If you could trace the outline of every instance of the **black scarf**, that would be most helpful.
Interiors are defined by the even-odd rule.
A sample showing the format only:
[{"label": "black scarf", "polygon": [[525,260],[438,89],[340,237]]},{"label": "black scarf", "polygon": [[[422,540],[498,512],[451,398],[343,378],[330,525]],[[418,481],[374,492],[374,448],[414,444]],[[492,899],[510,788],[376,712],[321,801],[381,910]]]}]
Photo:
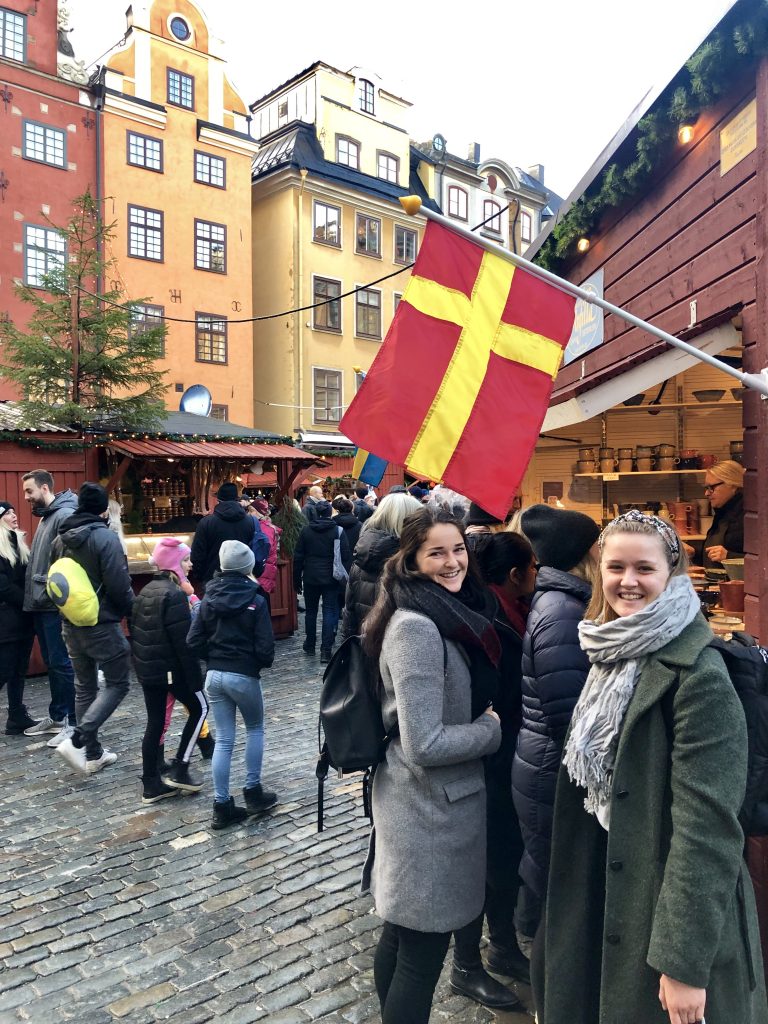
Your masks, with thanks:
[{"label": "black scarf", "polygon": [[472,691],[472,719],[478,718],[492,703],[496,696],[499,684],[498,667],[501,655],[501,645],[492,623],[496,610],[496,600],[490,592],[467,577],[459,594],[454,595],[444,587],[430,581],[398,581],[393,588],[393,598],[397,607],[419,612],[433,621],[442,637],[461,644],[469,660]]}]

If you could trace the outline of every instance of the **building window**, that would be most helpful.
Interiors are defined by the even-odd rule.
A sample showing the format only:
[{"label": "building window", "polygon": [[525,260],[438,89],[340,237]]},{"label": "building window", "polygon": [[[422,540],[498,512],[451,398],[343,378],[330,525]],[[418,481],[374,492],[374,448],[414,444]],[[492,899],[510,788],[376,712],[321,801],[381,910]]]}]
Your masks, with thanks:
[{"label": "building window", "polygon": [[54,269],[63,265],[66,255],[66,241],[60,232],[56,229],[26,225],[24,236],[24,248],[25,284],[35,287],[44,287],[43,277]]},{"label": "building window", "polygon": [[315,202],[313,208],[313,237],[314,241],[338,247],[341,247],[341,208],[320,202]]},{"label": "building window", "polygon": [[336,141],[336,162],[354,169],[359,169],[359,144],[355,141],[346,137],[341,136],[337,136]]},{"label": "building window", "polygon": [[341,305],[339,298],[341,291],[341,281],[320,277],[313,277],[313,303],[326,303],[315,307],[314,312],[313,325],[314,329],[337,332],[341,332]]},{"label": "building window", "polygon": [[224,404],[219,404],[213,403],[211,407],[210,418],[222,421],[228,421],[228,405]]},{"label": "building window", "polygon": [[361,79],[359,83],[359,108],[362,112],[373,115],[375,112],[375,93],[373,84],[369,80]]},{"label": "building window", "polygon": [[492,200],[484,200],[483,207],[483,225],[485,230],[500,234],[501,232],[501,208],[499,204]]},{"label": "building window", "polygon": [[128,240],[128,256],[163,262],[163,211],[129,205],[128,210],[129,235]]},{"label": "building window", "polygon": [[524,242],[531,242],[533,235],[533,226],[532,217],[530,213],[524,210],[520,214],[521,234],[521,240]]},{"label": "building window", "polygon": [[313,368],[313,417],[315,423],[339,423],[341,418],[342,384],[342,373],[339,371]]},{"label": "building window", "polygon": [[23,125],[23,154],[24,158],[44,163],[61,168],[66,168],[66,136],[63,130],[28,120],[24,120]]},{"label": "building window", "polygon": [[356,252],[377,257],[381,255],[380,241],[381,233],[381,220],[358,213],[356,219]]},{"label": "building window", "polygon": [[130,131],[127,131],[127,164],[163,173],[163,144],[161,140]]},{"label": "building window", "polygon": [[448,210],[449,216],[466,221],[468,218],[468,199],[467,192],[457,186],[448,186]]},{"label": "building window", "polygon": [[278,122],[278,127],[283,126],[288,123],[288,101],[286,99],[278,102],[277,112]]},{"label": "building window", "polygon": [[24,62],[26,57],[26,19],[24,15],[0,7],[0,57],[17,61]]},{"label": "building window", "polygon": [[195,150],[194,181],[220,188],[226,188],[226,159]]},{"label": "building window", "polygon": [[181,72],[167,68],[167,103],[188,109],[194,109],[194,78]]},{"label": "building window", "polygon": [[195,268],[222,274],[226,273],[226,227],[227,226],[195,219]]},{"label": "building window", "polygon": [[417,253],[418,235],[418,231],[412,229],[406,228],[400,225],[395,225],[394,234],[394,244],[395,248],[394,257],[394,262],[404,264],[411,263],[415,261]]},{"label": "building window", "polygon": [[170,24],[171,31],[175,38],[183,42],[188,40],[191,35],[191,31],[186,21],[182,17],[176,16],[171,19]]},{"label": "building window", "polygon": [[225,317],[202,313],[196,313],[195,337],[196,349],[196,361],[221,364],[227,364],[228,360],[227,351],[227,321]]},{"label": "building window", "polygon": [[377,155],[377,174],[379,178],[392,183],[397,184],[399,179],[399,159],[393,155],[380,151]]},{"label": "building window", "polygon": [[363,288],[356,293],[356,319],[355,334],[361,337],[376,339],[381,339],[381,294],[380,290]]},{"label": "building window", "polygon": [[396,315],[402,297],[402,293],[394,292],[393,297],[394,312]]},{"label": "building window", "polygon": [[[164,306],[152,304],[133,304],[131,311],[131,319],[129,325],[129,338],[133,338],[140,334],[163,325],[165,310]],[[159,357],[165,357],[165,341],[163,336],[160,348]]]}]

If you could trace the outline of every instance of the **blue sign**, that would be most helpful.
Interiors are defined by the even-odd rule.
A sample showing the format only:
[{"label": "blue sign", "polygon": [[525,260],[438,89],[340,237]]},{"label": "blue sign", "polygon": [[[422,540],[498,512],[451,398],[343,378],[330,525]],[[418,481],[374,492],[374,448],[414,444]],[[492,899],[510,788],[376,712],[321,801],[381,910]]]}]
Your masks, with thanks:
[{"label": "blue sign", "polygon": [[[602,344],[604,339],[604,311],[599,307],[579,298],[576,303],[574,325],[572,333],[564,354],[563,365],[566,365]],[[581,285],[582,289],[599,298],[603,298],[603,288],[604,274],[602,268],[596,272]]]}]

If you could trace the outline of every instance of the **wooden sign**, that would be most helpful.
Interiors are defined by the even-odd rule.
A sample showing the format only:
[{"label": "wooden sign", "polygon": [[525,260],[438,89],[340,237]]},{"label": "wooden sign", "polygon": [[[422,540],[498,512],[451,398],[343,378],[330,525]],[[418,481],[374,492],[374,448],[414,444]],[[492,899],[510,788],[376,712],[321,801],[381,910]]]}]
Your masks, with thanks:
[{"label": "wooden sign", "polygon": [[754,99],[735,116],[720,132],[720,173],[722,177],[748,155],[755,150],[757,145],[756,126],[756,99]]}]

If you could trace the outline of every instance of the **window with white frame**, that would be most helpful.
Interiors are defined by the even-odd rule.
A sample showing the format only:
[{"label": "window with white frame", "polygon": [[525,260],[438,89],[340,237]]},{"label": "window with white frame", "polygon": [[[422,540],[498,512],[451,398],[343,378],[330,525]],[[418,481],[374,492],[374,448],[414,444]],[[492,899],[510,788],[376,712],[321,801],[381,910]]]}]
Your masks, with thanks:
[{"label": "window with white frame", "polygon": [[24,62],[26,58],[26,17],[19,13],[0,7],[0,56],[14,61]]},{"label": "window with white frame", "polygon": [[66,168],[66,135],[63,130],[26,119],[23,123],[23,157],[32,160],[61,168]]},{"label": "window with white frame", "polygon": [[354,140],[344,136],[337,136],[336,141],[336,162],[354,169],[359,169],[359,156],[360,150],[359,143]]},{"label": "window with white frame", "polygon": [[377,257],[381,256],[381,223],[379,219],[358,213],[356,217],[356,252]]},{"label": "window with white frame", "polygon": [[222,274],[226,273],[226,238],[227,230],[225,225],[195,219],[195,255],[194,264],[195,268]]},{"label": "window with white frame", "polygon": [[228,360],[227,333],[227,318],[217,315],[197,312],[195,316],[196,320],[195,329],[195,361],[222,364],[227,364]]},{"label": "window with white frame", "polygon": [[528,211],[522,210],[520,215],[521,235],[521,240],[524,242],[531,242],[533,237],[533,222],[532,215]]},{"label": "window with white frame", "polygon": [[373,339],[380,340],[382,335],[381,328],[381,291],[376,289],[364,288],[356,292],[356,311],[355,332],[357,336]]},{"label": "window with white frame", "polygon": [[131,205],[128,205],[128,255],[135,258],[140,258],[159,262],[163,262],[163,224],[164,218],[163,211]]},{"label": "window with white frame", "polygon": [[[165,313],[165,307],[157,304],[142,304],[138,303],[131,306],[131,319],[129,325],[129,338],[135,337],[149,330],[162,326]],[[165,340],[163,336],[159,354],[163,358],[165,354]]]},{"label": "window with white frame", "polygon": [[401,299],[402,301],[402,293],[394,292],[393,295],[393,311],[396,315]]},{"label": "window with white frame", "polygon": [[394,230],[394,263],[406,264],[414,262],[417,254],[418,231],[396,224]]},{"label": "window with white frame", "polygon": [[485,230],[500,234],[501,232],[501,208],[500,204],[492,200],[484,200],[483,205],[483,225]]},{"label": "window with white frame", "polygon": [[313,278],[313,304],[322,303],[314,306],[313,327],[318,330],[337,332],[341,332],[341,304],[339,298],[341,291],[341,281],[317,276]]},{"label": "window with white frame", "polygon": [[195,150],[194,177],[196,182],[205,184],[224,189],[226,186],[226,159]]},{"label": "window with white frame", "polygon": [[341,247],[341,208],[321,202],[315,201],[313,207],[313,238],[315,242]]},{"label": "window with white frame", "polygon": [[135,132],[127,131],[127,162],[131,165],[163,173],[163,141]]},{"label": "window with white frame", "polygon": [[452,185],[448,187],[448,210],[449,216],[466,221],[468,218],[468,195],[466,191],[460,187]]},{"label": "window with white frame", "polygon": [[315,423],[340,423],[342,408],[342,371],[319,368],[313,368],[313,418]]},{"label": "window with white frame", "polygon": [[211,419],[215,419],[221,421],[228,421],[228,405],[224,404],[212,403],[211,410],[209,415]]},{"label": "window with white frame", "polygon": [[189,109],[194,109],[194,78],[184,73],[168,68],[167,73],[167,103]]},{"label": "window with white frame", "polygon": [[371,115],[375,114],[375,90],[372,82],[364,79],[360,79],[359,84],[359,109],[363,112]]},{"label": "window with white frame", "polygon": [[397,184],[399,179],[399,158],[388,153],[380,151],[377,154],[377,174],[379,178],[392,183]]},{"label": "window with white frame", "polygon": [[66,241],[62,234],[56,229],[29,225],[25,225],[24,234],[24,263],[25,273],[24,280],[26,284],[35,287],[44,287],[43,278],[55,268],[63,265],[66,257]]}]

